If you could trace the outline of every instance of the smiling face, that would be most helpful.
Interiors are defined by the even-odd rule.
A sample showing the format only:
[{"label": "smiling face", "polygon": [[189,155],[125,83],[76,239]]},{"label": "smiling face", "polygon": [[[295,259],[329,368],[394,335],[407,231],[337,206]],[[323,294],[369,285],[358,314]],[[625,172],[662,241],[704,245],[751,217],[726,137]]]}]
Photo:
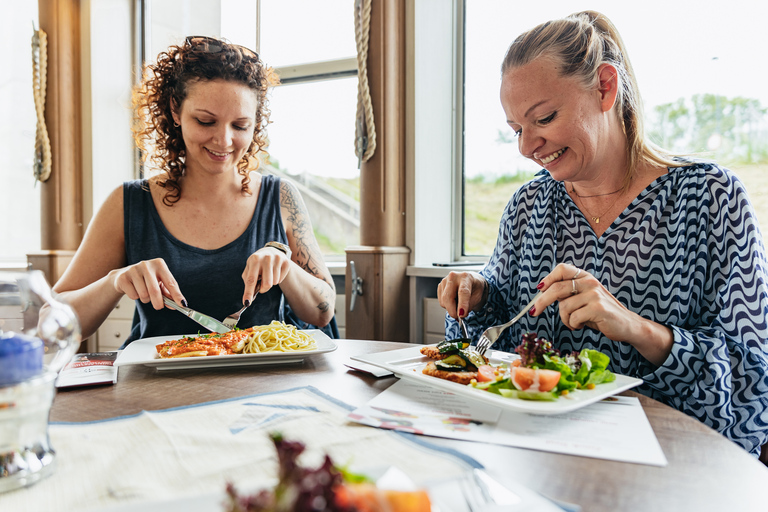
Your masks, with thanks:
[{"label": "smiling face", "polygon": [[258,102],[257,94],[247,86],[236,82],[219,80],[197,82],[190,84],[187,96],[178,112],[174,111],[174,121],[181,125],[186,154],[185,166],[187,173],[207,172],[213,174],[233,172],[253,140]]},{"label": "smiling face", "polygon": [[601,69],[599,86],[592,89],[585,88],[576,78],[560,76],[556,64],[548,58],[539,58],[525,65],[508,70],[503,76],[501,88],[501,101],[509,125],[516,133],[521,154],[543,166],[558,181],[595,180],[603,170],[619,165],[623,160],[626,148],[621,143],[623,132],[613,108],[616,95],[615,69],[609,65]]}]

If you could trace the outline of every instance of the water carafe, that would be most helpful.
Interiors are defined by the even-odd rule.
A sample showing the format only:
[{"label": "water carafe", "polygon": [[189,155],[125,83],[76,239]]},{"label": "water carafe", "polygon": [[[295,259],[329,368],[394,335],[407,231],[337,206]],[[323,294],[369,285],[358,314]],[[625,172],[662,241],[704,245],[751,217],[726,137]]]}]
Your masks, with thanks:
[{"label": "water carafe", "polygon": [[81,340],[80,328],[75,314],[67,304],[56,298],[41,271],[17,272],[0,272],[0,493],[35,483],[54,471],[56,455],[48,437],[48,418],[55,392],[54,384],[58,373],[76,352]]}]

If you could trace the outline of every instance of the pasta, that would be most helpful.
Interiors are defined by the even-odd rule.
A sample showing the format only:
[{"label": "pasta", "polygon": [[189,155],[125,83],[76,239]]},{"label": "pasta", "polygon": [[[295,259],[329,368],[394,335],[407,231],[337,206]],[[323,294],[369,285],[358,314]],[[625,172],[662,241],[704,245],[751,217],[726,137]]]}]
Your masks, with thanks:
[{"label": "pasta", "polygon": [[246,338],[242,353],[259,353],[275,351],[280,352],[305,351],[313,350],[317,349],[315,339],[307,333],[298,330],[295,326],[286,324],[278,321],[272,321],[269,325],[252,327],[248,329],[251,333]]}]

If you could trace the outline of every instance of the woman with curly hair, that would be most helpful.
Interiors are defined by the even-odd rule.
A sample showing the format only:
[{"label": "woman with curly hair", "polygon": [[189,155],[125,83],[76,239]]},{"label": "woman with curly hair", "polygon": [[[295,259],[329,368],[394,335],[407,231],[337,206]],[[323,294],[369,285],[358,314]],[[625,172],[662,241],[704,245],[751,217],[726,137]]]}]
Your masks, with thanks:
[{"label": "woman with curly hair", "polygon": [[138,302],[132,331],[124,346],[139,338],[197,332],[200,326],[164,305],[164,296],[220,320],[252,302],[242,315],[238,327],[265,324],[281,317],[283,298],[302,322],[325,327],[334,316],[335,287],[317,244],[304,202],[293,184],[258,172],[260,153],[264,152],[268,120],[267,90],[278,82],[271,71],[252,50],[211,37],[188,37],[182,45],[172,46],[147,68],[143,82],[133,91],[136,114],[134,136],[148,166],[160,172],[147,179],[128,182],[115,189],[94,217],[73,260],[53,289],[65,296],[79,316],[84,338],[94,333],[124,295]]}]

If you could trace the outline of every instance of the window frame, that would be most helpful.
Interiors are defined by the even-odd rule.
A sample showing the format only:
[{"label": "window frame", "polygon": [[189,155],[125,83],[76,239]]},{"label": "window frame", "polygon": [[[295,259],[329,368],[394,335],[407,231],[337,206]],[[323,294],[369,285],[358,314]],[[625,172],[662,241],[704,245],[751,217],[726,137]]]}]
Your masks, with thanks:
[{"label": "window frame", "polygon": [[280,85],[292,85],[344,78],[358,75],[357,62],[356,58],[353,57],[349,58],[298,64],[274,68],[280,79]]},{"label": "window frame", "polygon": [[[275,87],[294,85],[303,85],[325,81],[358,76],[357,57],[353,57],[301,63],[296,63],[284,66],[275,66],[274,69],[281,82]],[[261,41],[261,32],[260,28],[261,18],[261,0],[257,0],[256,51],[260,53]],[[323,258],[326,263],[340,264],[346,261],[346,254],[323,254]]]},{"label": "window frame", "polygon": [[487,255],[463,255],[463,144],[464,20],[465,0],[409,0],[406,18],[407,40],[406,83],[407,139],[406,160],[408,181],[407,208],[407,244],[412,248],[411,265],[418,267],[431,266],[435,263],[463,261],[482,264],[489,259]]},{"label": "window frame", "polygon": [[452,227],[454,232],[452,252],[452,260],[457,261],[461,260],[466,261],[479,262],[487,260],[487,255],[466,255],[464,251],[465,243],[465,214],[465,171],[465,156],[464,147],[465,119],[464,115],[465,107],[464,97],[465,65],[466,4],[465,0],[454,0],[456,13],[455,32],[455,82],[454,87],[457,92],[456,96],[455,115],[454,152],[454,170],[452,178],[454,182]]}]

